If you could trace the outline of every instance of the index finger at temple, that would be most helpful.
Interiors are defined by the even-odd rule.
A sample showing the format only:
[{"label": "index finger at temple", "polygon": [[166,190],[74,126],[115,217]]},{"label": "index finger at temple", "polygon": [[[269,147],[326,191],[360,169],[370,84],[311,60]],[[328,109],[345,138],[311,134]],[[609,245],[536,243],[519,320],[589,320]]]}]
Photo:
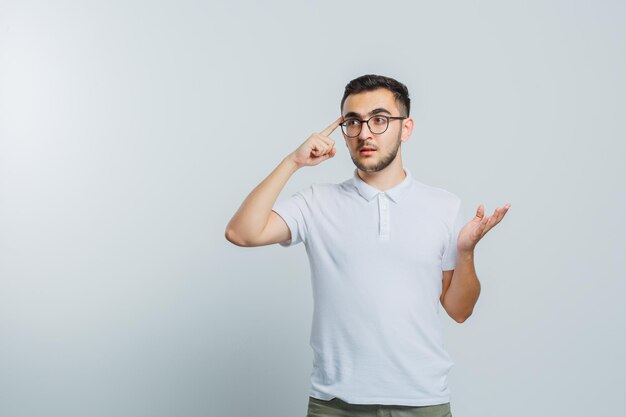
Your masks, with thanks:
[{"label": "index finger at temple", "polygon": [[331,134],[339,125],[341,123],[342,117],[341,115],[339,118],[335,120],[332,124],[327,127],[327,128],[320,132],[322,135],[327,136]]}]

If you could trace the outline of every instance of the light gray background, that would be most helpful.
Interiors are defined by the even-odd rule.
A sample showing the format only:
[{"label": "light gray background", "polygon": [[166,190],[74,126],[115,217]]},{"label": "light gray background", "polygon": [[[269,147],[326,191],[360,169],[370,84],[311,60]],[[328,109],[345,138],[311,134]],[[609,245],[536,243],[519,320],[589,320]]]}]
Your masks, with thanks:
[{"label": "light gray background", "polygon": [[[489,213],[509,200],[513,206],[504,220],[478,245],[476,263],[483,290],[473,316],[461,326],[445,317],[446,345],[456,364],[449,376],[455,417],[618,415],[623,406],[626,311],[624,307],[625,179],[626,7],[621,1],[516,1],[376,2],[26,1],[0,1],[0,414],[4,417],[45,416],[305,416],[312,356],[308,342],[313,308],[305,247],[238,248],[224,240],[224,228],[247,194],[312,132],[321,130],[337,117],[343,88],[350,79],[369,72],[395,76],[410,88],[416,128],[403,150],[405,164],[419,181],[450,190],[465,200],[468,221],[482,202]],[[314,182],[340,182],[352,175],[353,165],[337,131],[337,156],[321,165],[296,172],[281,195],[282,199]]]}]

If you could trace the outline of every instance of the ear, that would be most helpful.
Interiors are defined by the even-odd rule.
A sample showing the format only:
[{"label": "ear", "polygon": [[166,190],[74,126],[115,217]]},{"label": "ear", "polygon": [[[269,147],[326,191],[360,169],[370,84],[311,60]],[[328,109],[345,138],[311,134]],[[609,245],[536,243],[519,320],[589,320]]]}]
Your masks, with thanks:
[{"label": "ear", "polygon": [[412,132],[414,125],[414,121],[411,117],[407,117],[409,118],[403,120],[402,123],[402,128],[401,141],[406,142],[410,136]]}]

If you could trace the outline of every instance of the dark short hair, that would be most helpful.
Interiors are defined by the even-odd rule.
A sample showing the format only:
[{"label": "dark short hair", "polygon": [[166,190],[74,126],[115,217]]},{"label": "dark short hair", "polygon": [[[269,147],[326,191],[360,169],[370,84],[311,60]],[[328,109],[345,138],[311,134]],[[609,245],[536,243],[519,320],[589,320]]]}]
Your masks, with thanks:
[{"label": "dark short hair", "polygon": [[392,78],[380,75],[368,74],[354,79],[346,85],[343,97],[341,101],[340,109],[342,112],[345,101],[350,94],[357,94],[366,91],[372,91],[381,88],[387,89],[393,93],[401,111],[405,109],[405,116],[409,117],[410,107],[410,101],[408,89],[405,85]]}]

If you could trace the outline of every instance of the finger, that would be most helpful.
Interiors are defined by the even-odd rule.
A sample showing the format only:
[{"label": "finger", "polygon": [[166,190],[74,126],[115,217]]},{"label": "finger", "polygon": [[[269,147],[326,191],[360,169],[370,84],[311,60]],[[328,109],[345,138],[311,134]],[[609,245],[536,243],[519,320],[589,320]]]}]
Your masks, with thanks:
[{"label": "finger", "polygon": [[318,134],[317,133],[316,138],[323,142],[330,147],[334,146],[335,142],[333,139],[327,136],[323,136],[322,134]]},{"label": "finger", "polygon": [[498,223],[502,217],[502,209],[498,207],[494,210],[494,211],[493,215],[491,217],[494,219],[495,223],[494,225]]},{"label": "finger", "polygon": [[510,203],[506,203],[502,208],[496,208],[496,211],[498,212],[498,216],[500,220],[507,212],[511,205]]},{"label": "finger", "polygon": [[334,122],[330,124],[327,128],[320,132],[321,134],[325,136],[329,136],[339,125],[341,123],[342,117],[343,116],[339,116]]},{"label": "finger", "polygon": [[494,216],[490,216],[485,226],[485,228],[483,232],[483,234],[487,233],[489,230],[497,224],[499,220],[495,217]]},{"label": "finger", "polygon": [[320,157],[324,155],[324,150],[320,148],[314,148],[312,151],[312,155],[316,157]]},{"label": "finger", "polygon": [[488,220],[488,216],[483,216],[478,223],[477,228],[477,229],[481,234]]},{"label": "finger", "polygon": [[484,207],[481,203],[478,208],[476,213],[476,217],[481,218],[483,218],[484,214]]},{"label": "finger", "polygon": [[482,238],[490,228],[489,223],[492,217],[489,216],[485,216],[481,221],[478,228],[480,238]]},{"label": "finger", "polygon": [[495,215],[497,220],[494,225],[500,222],[507,212],[510,205],[506,205],[502,208],[498,208],[497,207]]},{"label": "finger", "polygon": [[327,154],[331,147],[324,142],[322,141],[318,141],[313,144],[313,148],[312,150],[313,154],[317,156],[321,156]]},{"label": "finger", "polygon": [[485,228],[482,233],[482,237],[483,236],[496,225],[498,224],[504,215],[506,209],[497,209],[497,211],[499,210],[499,215],[498,217],[492,216],[487,223]]},{"label": "finger", "polygon": [[484,229],[485,225],[484,223],[484,219],[480,221],[477,226],[474,230],[472,234],[479,240],[481,239],[484,234]]},{"label": "finger", "polygon": [[321,150],[323,154],[325,154],[329,152],[332,147],[332,144],[328,143],[328,141],[326,140],[318,139],[318,141],[316,143],[317,148]]},{"label": "finger", "polygon": [[331,158],[335,155],[334,148],[329,151],[322,154],[320,154],[318,158],[322,159],[320,160],[325,160]]}]

